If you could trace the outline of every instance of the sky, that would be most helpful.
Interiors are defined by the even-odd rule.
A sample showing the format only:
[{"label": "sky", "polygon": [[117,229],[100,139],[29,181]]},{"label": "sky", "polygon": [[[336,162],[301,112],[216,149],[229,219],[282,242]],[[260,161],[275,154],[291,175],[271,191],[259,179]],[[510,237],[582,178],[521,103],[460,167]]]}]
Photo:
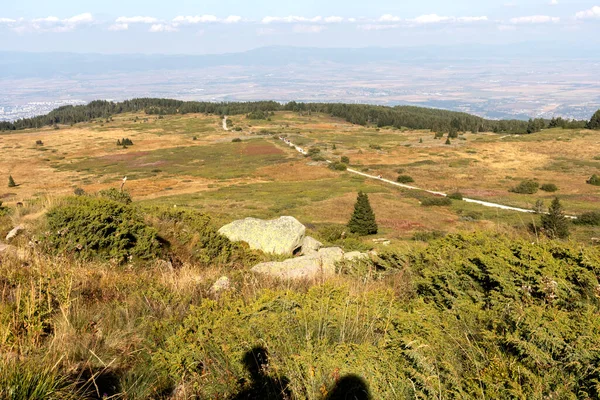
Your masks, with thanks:
[{"label": "sky", "polygon": [[278,0],[180,0],[176,1],[98,0],[1,0],[0,5],[0,51],[102,53],[203,54],[237,52],[265,46],[348,47],[378,46],[382,47],[479,44],[504,45],[520,42],[546,42],[567,45],[585,43],[598,49],[600,45],[600,0],[360,0],[304,0],[291,2]]}]

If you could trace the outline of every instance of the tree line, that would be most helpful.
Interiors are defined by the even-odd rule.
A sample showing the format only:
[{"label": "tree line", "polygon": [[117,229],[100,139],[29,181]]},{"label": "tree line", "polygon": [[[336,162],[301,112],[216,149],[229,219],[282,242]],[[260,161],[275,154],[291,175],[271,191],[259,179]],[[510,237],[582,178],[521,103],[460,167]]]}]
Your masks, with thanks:
[{"label": "tree line", "polygon": [[0,131],[39,128],[61,124],[66,125],[89,121],[99,118],[108,118],[113,115],[130,112],[144,112],[149,115],[165,115],[195,113],[201,113],[219,115],[266,114],[277,111],[292,111],[302,113],[310,113],[315,112],[328,114],[358,125],[374,125],[378,127],[388,127],[416,129],[428,129],[435,132],[464,132],[533,133],[547,128],[558,127],[575,129],[589,127],[593,129],[598,125],[585,121],[565,120],[561,118],[546,119],[518,120],[491,120],[461,112],[412,106],[381,106],[361,104],[326,103],[301,103],[293,101],[284,104],[273,101],[243,102],[204,102],[154,98],[138,98],[121,102],[93,101],[86,105],[60,107],[45,115],[22,119],[12,122],[0,122]]}]

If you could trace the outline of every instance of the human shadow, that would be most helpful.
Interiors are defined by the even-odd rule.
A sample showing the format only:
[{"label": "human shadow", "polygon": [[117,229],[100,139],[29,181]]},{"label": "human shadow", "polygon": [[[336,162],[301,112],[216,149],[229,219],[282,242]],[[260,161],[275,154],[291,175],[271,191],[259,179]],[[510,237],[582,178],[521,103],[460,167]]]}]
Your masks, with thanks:
[{"label": "human shadow", "polygon": [[360,377],[356,375],[347,375],[340,379],[328,394],[325,400],[371,400],[372,398],[366,382]]},{"label": "human shadow", "polygon": [[266,349],[262,347],[255,347],[245,354],[242,361],[246,369],[251,376],[250,387],[235,395],[231,400],[253,400],[257,399],[274,400],[287,400],[291,399],[291,392],[289,388],[289,380],[285,377],[270,377],[267,372],[269,364],[268,353]]}]

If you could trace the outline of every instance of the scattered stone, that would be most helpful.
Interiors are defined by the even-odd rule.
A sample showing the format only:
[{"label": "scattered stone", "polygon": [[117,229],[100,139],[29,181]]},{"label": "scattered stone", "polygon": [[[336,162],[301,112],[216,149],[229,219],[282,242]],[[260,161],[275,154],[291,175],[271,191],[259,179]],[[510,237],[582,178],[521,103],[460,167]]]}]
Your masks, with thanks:
[{"label": "scattered stone", "polygon": [[17,236],[20,232],[24,230],[24,227],[20,225],[12,229],[7,235],[5,240],[8,242]]},{"label": "scattered stone", "polygon": [[309,236],[306,236],[303,241],[302,244],[302,250],[301,254],[303,255],[307,255],[316,253],[318,250],[322,248],[323,244],[315,239]]},{"label": "scattered stone", "polygon": [[344,254],[341,248],[335,247],[333,248],[321,248],[318,252],[308,255],[289,259],[282,262],[267,262],[256,265],[252,270],[254,272],[283,279],[310,279],[322,275],[326,276],[335,274],[335,264],[344,259]]},{"label": "scattered stone", "polygon": [[248,243],[251,249],[261,250],[262,252],[283,255],[291,255],[301,246],[305,236],[306,227],[293,217],[287,216],[276,219],[267,221],[254,218],[249,218],[235,221],[219,229],[219,233],[225,236],[235,242],[242,241]]},{"label": "scattered stone", "polygon": [[223,276],[218,279],[210,288],[210,292],[214,294],[217,294],[222,291],[231,289],[231,284],[229,279],[227,276]]},{"label": "scattered stone", "polygon": [[370,258],[369,254],[365,253],[362,253],[358,251],[353,251],[355,252],[349,252],[344,254],[344,260],[350,261],[361,260],[365,260]]},{"label": "scattered stone", "polygon": [[600,244],[600,238],[591,238],[591,242],[594,244]]}]

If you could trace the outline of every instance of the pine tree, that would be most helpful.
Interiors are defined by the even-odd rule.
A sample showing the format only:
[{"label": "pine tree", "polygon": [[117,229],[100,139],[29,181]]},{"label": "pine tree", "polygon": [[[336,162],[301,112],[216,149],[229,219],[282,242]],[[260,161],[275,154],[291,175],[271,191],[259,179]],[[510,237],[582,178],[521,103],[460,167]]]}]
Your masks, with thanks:
[{"label": "pine tree", "polygon": [[364,192],[359,192],[355,205],[353,214],[348,224],[349,231],[363,236],[378,233],[378,228],[376,222],[374,213],[369,202],[368,196]]},{"label": "pine tree", "polygon": [[445,143],[447,145],[451,145],[450,137],[449,139],[448,137]]},{"label": "pine tree", "polygon": [[565,238],[569,236],[569,222],[564,213],[558,197],[557,197],[552,201],[547,214],[541,216],[541,223],[546,233],[546,235],[552,238]]},{"label": "pine tree", "polygon": [[589,121],[587,125],[588,129],[599,130],[600,130],[600,110],[598,110],[592,117],[590,121]]},{"label": "pine tree", "polygon": [[8,187],[10,188],[15,187],[17,186],[12,176],[9,176],[8,181]]}]

